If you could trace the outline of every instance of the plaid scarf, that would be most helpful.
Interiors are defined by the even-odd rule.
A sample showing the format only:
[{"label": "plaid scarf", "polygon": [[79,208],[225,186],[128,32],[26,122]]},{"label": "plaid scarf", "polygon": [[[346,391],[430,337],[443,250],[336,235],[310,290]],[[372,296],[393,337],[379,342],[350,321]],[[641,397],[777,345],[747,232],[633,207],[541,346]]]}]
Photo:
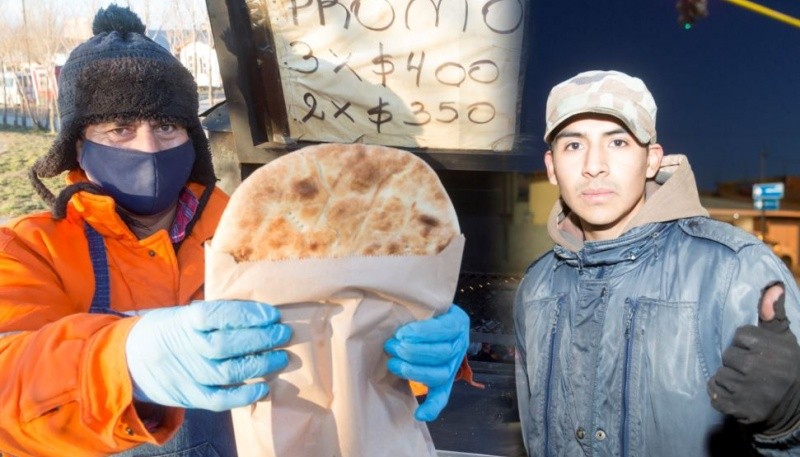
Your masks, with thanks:
[{"label": "plaid scarf", "polygon": [[183,240],[186,234],[186,229],[196,212],[199,201],[187,188],[184,188],[179,196],[177,209],[175,217],[169,232],[172,244],[177,243]]}]

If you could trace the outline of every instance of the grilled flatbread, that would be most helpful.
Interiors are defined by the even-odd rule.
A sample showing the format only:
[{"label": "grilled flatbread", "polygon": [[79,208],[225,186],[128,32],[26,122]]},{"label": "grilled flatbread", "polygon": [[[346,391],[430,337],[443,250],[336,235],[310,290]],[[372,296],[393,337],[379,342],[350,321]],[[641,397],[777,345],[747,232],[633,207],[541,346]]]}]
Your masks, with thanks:
[{"label": "grilled flatbread", "polygon": [[423,161],[409,152],[387,147],[352,144],[322,144],[301,149],[268,163],[251,174],[233,193],[220,221],[212,243],[213,248],[229,253],[238,261],[272,260],[358,256],[409,255],[434,255],[442,251],[460,232],[454,208],[436,173]]}]

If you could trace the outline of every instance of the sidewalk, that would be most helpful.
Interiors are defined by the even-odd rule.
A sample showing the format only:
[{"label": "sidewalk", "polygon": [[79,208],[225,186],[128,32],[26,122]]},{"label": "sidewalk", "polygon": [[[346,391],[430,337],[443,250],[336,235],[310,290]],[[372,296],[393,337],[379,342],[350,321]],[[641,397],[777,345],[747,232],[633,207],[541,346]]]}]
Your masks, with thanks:
[{"label": "sidewalk", "polygon": [[427,424],[440,457],[447,457],[464,455],[515,457],[525,456],[517,410],[513,364],[482,364],[478,362],[475,368],[475,380],[484,384],[484,389],[472,387],[464,382],[458,382],[454,385],[448,405],[437,420]]}]

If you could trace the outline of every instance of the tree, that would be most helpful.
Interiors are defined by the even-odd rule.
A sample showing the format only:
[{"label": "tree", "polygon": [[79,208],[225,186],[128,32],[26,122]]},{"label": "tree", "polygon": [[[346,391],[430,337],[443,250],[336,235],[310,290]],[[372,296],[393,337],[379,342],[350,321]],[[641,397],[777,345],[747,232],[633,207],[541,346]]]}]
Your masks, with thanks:
[{"label": "tree", "polygon": [[[21,109],[25,112],[15,116],[19,123],[24,116],[33,119],[36,128],[55,130],[58,117],[56,67],[76,45],[92,36],[89,25],[99,9],[107,6],[111,0],[84,0],[66,3],[49,0],[0,0],[0,10],[4,12],[0,17],[0,68],[16,75],[21,86],[28,87],[27,96],[23,96]],[[118,4],[129,7],[140,16],[148,28],[148,35],[155,39],[158,32],[165,31],[172,52],[176,52],[187,43],[196,42],[202,35],[211,40],[209,20],[202,0],[177,0],[166,2],[162,0],[117,0]],[[3,85],[0,89],[0,101],[3,105],[3,124],[8,120],[8,107]],[[206,84],[208,92],[207,96],[213,104],[213,84]],[[200,72],[196,62],[191,70],[196,77]],[[77,22],[88,25],[76,27]],[[31,87],[31,83],[38,83],[36,88]],[[74,33],[80,27],[82,34]]]},{"label": "tree", "polygon": [[[178,0],[173,2],[168,16],[172,18],[169,36],[172,53],[178,54],[182,48],[188,45],[198,43],[203,38],[212,49],[214,44],[211,31],[210,22],[206,8],[198,0]],[[212,56],[201,56],[195,46],[189,66],[190,72],[195,76],[200,90],[205,89],[207,99],[210,105],[214,105],[213,69],[211,62]],[[201,67],[201,58],[206,62],[205,67]]]},{"label": "tree", "polygon": [[[66,47],[63,40],[64,18],[61,9],[61,3],[54,5],[44,0],[21,0],[22,28],[18,36],[22,39],[21,48],[25,55],[20,64],[19,81],[27,90],[22,102],[25,115],[30,117],[36,127],[42,130],[48,128],[51,132],[55,131],[56,100],[55,59],[57,53]],[[45,121],[41,120],[43,112]],[[35,10],[35,14],[28,13]]]},{"label": "tree", "polygon": [[12,68],[10,65],[12,58],[12,30],[10,24],[0,24],[0,81],[2,81],[2,93],[0,94],[3,104],[2,125],[8,125],[8,109],[13,95],[8,92],[13,88],[7,85],[6,80],[11,74]]}]

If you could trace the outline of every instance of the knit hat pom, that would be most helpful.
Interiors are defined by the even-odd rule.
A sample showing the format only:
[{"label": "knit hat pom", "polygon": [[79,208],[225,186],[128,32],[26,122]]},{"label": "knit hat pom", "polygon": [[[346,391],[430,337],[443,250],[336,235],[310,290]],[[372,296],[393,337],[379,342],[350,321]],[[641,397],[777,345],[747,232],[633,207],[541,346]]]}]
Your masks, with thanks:
[{"label": "knit hat pom", "polygon": [[115,4],[111,4],[105,9],[100,9],[94,19],[92,27],[92,31],[94,35],[116,31],[123,35],[131,32],[140,34],[144,34],[145,30],[145,26],[139,17],[128,8],[119,7]]}]

